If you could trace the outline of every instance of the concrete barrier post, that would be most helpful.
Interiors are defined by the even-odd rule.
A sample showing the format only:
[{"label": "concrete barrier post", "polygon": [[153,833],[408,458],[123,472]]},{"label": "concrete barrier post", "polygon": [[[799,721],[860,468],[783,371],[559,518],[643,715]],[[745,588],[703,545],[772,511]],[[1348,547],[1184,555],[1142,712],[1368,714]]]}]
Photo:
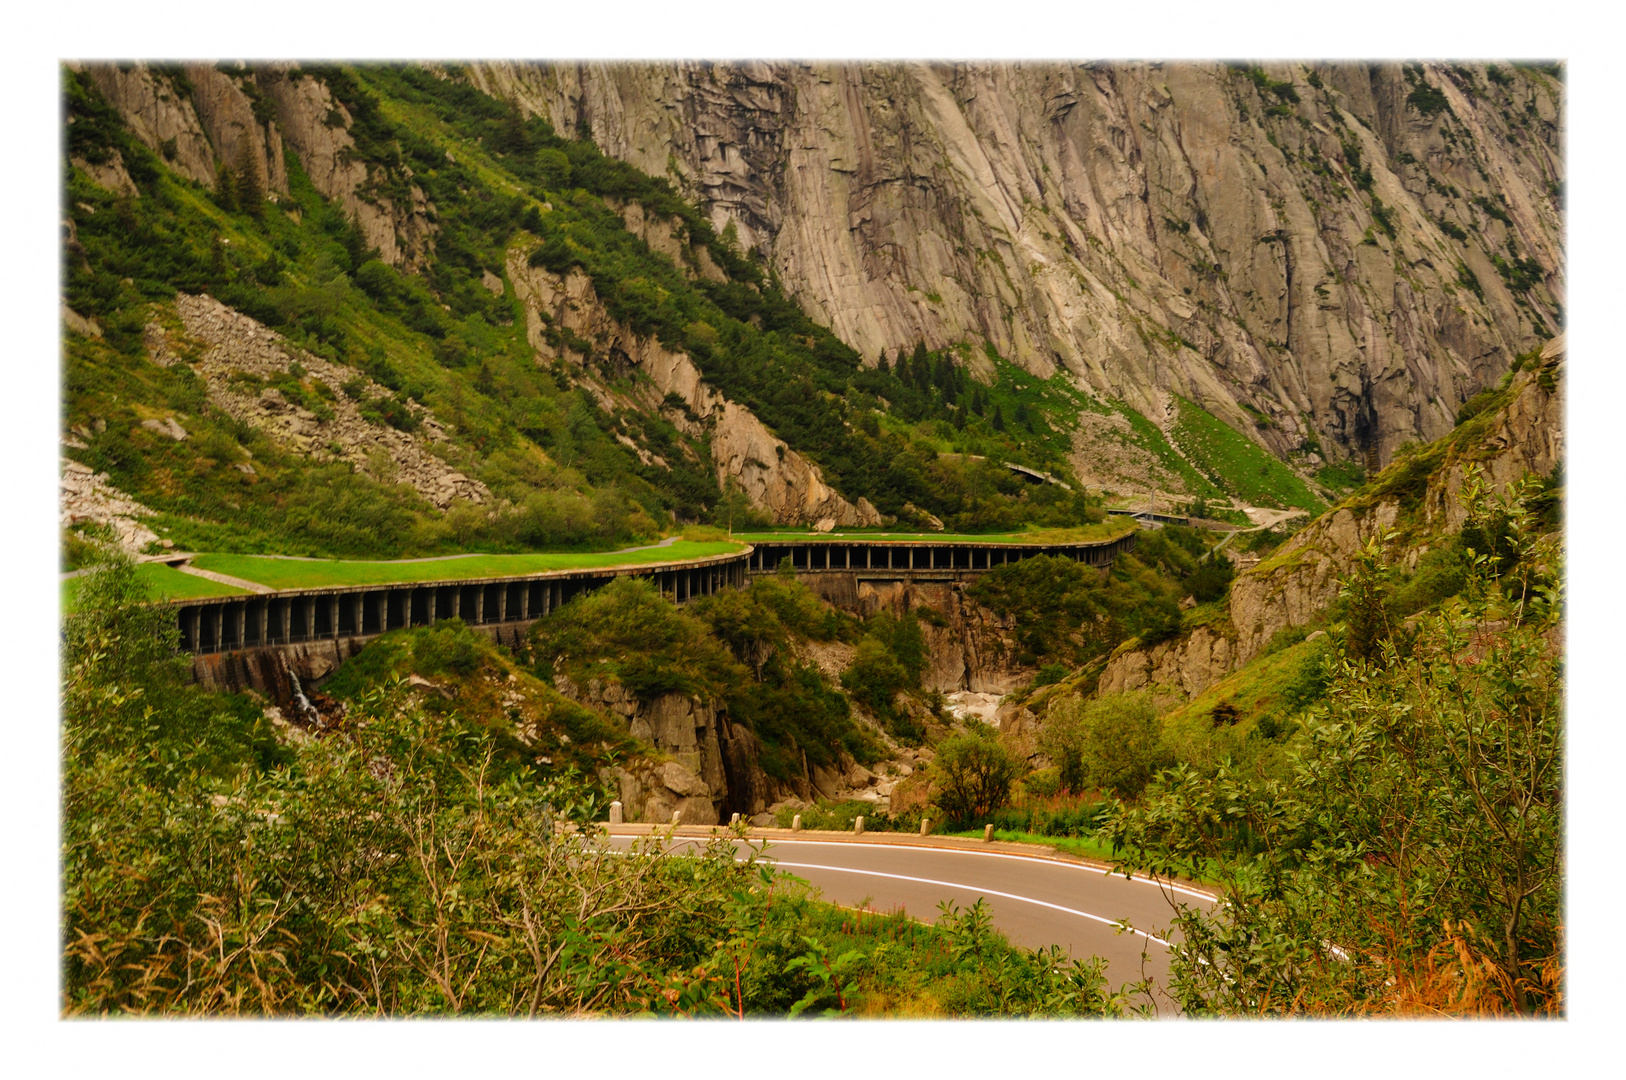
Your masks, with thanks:
[{"label": "concrete barrier post", "polygon": [[609,810],[609,824],[614,825],[619,825],[624,823],[624,811],[623,804],[619,801],[612,801]]},{"label": "concrete barrier post", "polygon": [[984,842],[991,842],[993,839],[994,826],[991,824],[986,824],[983,838]]},{"label": "concrete barrier post", "polygon": [[739,813],[735,812],[731,816],[729,824],[731,828],[738,825],[740,817]]},{"label": "concrete barrier post", "polygon": [[680,824],[681,812],[680,810],[674,810],[671,819],[671,825],[675,827]]},{"label": "concrete barrier post", "polygon": [[925,836],[929,834],[930,828],[930,819],[922,817],[920,824],[920,828],[919,831],[921,836]]},{"label": "concrete barrier post", "polygon": [[854,821],[854,831],[855,835],[862,835],[864,831],[864,816],[857,816]]},{"label": "concrete barrier post", "polygon": [[801,814],[795,814],[791,825],[792,831],[801,831],[803,827],[802,818]]}]

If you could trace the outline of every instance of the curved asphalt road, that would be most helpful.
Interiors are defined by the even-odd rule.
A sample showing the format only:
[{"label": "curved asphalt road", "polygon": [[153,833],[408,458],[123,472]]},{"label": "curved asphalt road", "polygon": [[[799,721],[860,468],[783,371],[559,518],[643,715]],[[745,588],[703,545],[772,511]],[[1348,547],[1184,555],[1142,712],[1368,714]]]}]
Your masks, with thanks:
[{"label": "curved asphalt road", "polygon": [[[1101,956],[1108,961],[1107,978],[1111,987],[1149,977],[1161,984],[1168,976],[1168,943],[1163,933],[1172,913],[1171,901],[1208,908],[1215,897],[1194,889],[1113,875],[1088,864],[970,846],[911,845],[907,838],[852,840],[812,838],[803,833],[733,841],[737,850],[768,848],[762,858],[818,887],[828,902],[885,912],[899,910],[926,921],[936,921],[940,901],[948,900],[963,909],[984,898],[994,925],[1015,944],[1034,949],[1060,944],[1075,957]],[[668,851],[704,845],[711,830],[679,830]],[[624,849],[638,836],[649,836],[650,826],[614,829],[614,842]],[[1134,931],[1119,929],[1127,921]]]}]

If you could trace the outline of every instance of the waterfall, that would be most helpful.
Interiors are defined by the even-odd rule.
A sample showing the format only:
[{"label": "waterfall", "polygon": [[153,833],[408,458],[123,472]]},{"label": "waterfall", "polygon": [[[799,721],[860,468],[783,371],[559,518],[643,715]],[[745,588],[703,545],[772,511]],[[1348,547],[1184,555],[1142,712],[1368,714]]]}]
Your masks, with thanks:
[{"label": "waterfall", "polygon": [[287,671],[292,687],[293,701],[301,721],[314,723],[318,725],[322,725],[322,718],[320,714],[304,693],[299,678],[292,670]]}]

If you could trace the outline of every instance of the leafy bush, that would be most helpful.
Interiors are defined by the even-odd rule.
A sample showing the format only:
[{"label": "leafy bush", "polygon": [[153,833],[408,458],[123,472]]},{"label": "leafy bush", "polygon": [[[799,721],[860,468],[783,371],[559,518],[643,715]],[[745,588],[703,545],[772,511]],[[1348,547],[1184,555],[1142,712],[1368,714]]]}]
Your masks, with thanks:
[{"label": "leafy bush", "polygon": [[1022,767],[990,731],[974,729],[947,737],[936,745],[936,755],[929,768],[932,785],[932,799],[952,822],[961,825],[981,821],[1008,802],[1012,786]]},{"label": "leafy bush", "polygon": [[698,618],[674,606],[647,580],[623,576],[593,592],[577,598],[534,626],[530,642],[544,674],[568,675],[581,684],[592,678],[618,681],[641,700],[647,701],[666,693],[677,693],[713,701],[720,700],[730,686],[743,681],[743,672]]},{"label": "leafy bush", "polygon": [[1407,95],[1407,104],[1426,117],[1431,117],[1443,111],[1449,111],[1449,101],[1439,89],[1425,82],[1418,85]]},{"label": "leafy bush", "polygon": [[246,767],[267,767],[287,761],[288,753],[275,741],[270,724],[246,697],[210,694],[191,682],[189,657],[179,651],[179,632],[170,608],[151,605],[149,592],[130,559],[104,547],[97,562],[80,578],[74,613],[63,620],[64,717],[71,730],[64,738],[88,760],[98,755],[129,756],[123,767],[146,783],[168,785],[175,779],[169,763],[183,751],[193,767],[209,778],[231,776]]},{"label": "leafy bush", "polygon": [[538,673],[548,678],[566,675],[581,686],[591,679],[618,682],[644,702],[672,692],[720,706],[733,720],[754,732],[760,743],[760,762],[766,773],[782,779],[803,775],[802,758],[814,765],[829,765],[842,752],[864,762],[876,760],[880,751],[852,718],[848,701],[825,680],[818,668],[794,660],[793,636],[820,637],[843,631],[842,619],[827,620],[818,601],[796,581],[757,580],[748,589],[721,593],[679,610],[646,580],[625,577],[570,602],[532,628],[531,645]]},{"label": "leafy bush", "polygon": [[927,660],[924,638],[914,615],[899,618],[882,611],[869,620],[852,661],[841,675],[843,689],[883,720],[895,737],[917,742],[924,736],[920,729],[898,706],[896,700],[899,693],[918,689]]},{"label": "leafy bush", "polygon": [[1058,762],[1078,761],[1083,784],[1127,798],[1137,795],[1169,756],[1160,743],[1161,730],[1149,695],[1143,694],[1107,694],[1093,701],[1074,698],[1052,704],[1040,735],[1040,751]]},{"label": "leafy bush", "polygon": [[1207,603],[1222,598],[1226,593],[1231,582],[1235,577],[1235,564],[1223,556],[1214,556],[1204,560],[1186,582],[1194,599],[1199,603]]},{"label": "leafy bush", "polygon": [[1126,637],[1139,634],[1143,641],[1159,640],[1178,632],[1182,618],[1177,600],[1183,595],[1183,578],[1196,570],[1197,562],[1182,544],[1196,535],[1191,530],[1168,529],[1141,534],[1138,551],[1118,556],[1104,582],[1097,570],[1061,557],[1037,556],[987,572],[965,591],[968,597],[1002,615],[1020,613],[1016,631],[1019,663],[1057,662],[1072,670],[1111,650]]}]

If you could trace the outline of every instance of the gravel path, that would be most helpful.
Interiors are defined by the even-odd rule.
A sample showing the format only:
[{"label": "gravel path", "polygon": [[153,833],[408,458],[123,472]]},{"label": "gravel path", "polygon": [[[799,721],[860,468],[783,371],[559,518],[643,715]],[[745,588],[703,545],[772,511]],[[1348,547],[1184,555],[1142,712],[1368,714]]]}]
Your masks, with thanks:
[{"label": "gravel path", "polygon": [[[399,565],[447,561],[488,556],[496,553],[485,553],[475,552],[439,556],[392,560],[367,560],[377,562],[382,565]],[[681,536],[672,536],[652,545],[622,549],[604,554],[611,555],[658,549],[668,547],[680,540]],[[269,554],[262,554],[253,557],[294,561],[328,562],[333,560],[319,558]],[[207,572],[191,571],[207,577]],[[217,576],[216,580],[227,581],[224,577]],[[234,578],[229,583],[236,583]]]},{"label": "gravel path", "polygon": [[189,564],[182,564],[175,567],[180,572],[219,583],[261,594],[266,594],[278,591],[261,584],[243,579],[197,568]]}]

